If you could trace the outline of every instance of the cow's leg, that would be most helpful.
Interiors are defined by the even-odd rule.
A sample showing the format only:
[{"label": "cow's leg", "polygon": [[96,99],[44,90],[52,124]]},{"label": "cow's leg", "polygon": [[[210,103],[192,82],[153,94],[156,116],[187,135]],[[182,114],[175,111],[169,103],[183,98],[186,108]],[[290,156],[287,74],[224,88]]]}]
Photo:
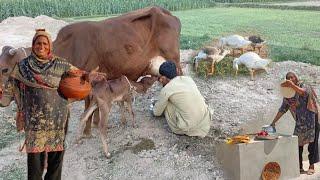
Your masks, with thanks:
[{"label": "cow's leg", "polygon": [[87,121],[89,121],[89,118],[97,107],[97,105],[95,104],[90,106],[89,106],[81,116],[80,126],[79,128],[79,132],[75,142],[78,143],[80,140],[84,131],[85,127]]},{"label": "cow's leg", "polygon": [[122,101],[118,102],[118,103],[120,107],[121,115],[121,123],[123,126],[126,125],[127,121],[126,123],[125,112],[125,106],[124,101]]},{"label": "cow's leg", "polygon": [[104,152],[107,158],[111,157],[110,156],[110,153],[108,151],[107,139],[106,134],[106,124],[108,124],[108,116],[111,108],[111,104],[101,104],[101,107],[98,109],[100,109],[99,114],[100,115],[99,128],[100,137],[103,145]]},{"label": "cow's leg", "polygon": [[[90,137],[92,133],[91,132],[91,131],[92,116],[91,114],[86,122],[86,124],[83,132],[82,132],[84,137]],[[85,111],[87,110],[90,104],[90,98],[89,95],[86,99],[85,97]]]}]

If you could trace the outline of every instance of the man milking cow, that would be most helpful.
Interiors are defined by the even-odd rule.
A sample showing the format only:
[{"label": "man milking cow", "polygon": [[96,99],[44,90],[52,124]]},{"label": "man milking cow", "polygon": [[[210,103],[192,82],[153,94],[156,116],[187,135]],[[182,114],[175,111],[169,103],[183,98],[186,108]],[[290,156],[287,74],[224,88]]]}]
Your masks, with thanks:
[{"label": "man milking cow", "polygon": [[160,65],[159,72],[160,74],[159,81],[163,86],[163,87],[160,93],[159,98],[152,109],[155,116],[160,116],[164,114],[170,128],[174,133],[179,134],[191,136],[205,137],[209,131],[210,127],[211,114],[207,105],[203,97],[191,77],[185,76],[178,76],[177,72],[177,68],[174,62],[170,61],[167,61]]}]

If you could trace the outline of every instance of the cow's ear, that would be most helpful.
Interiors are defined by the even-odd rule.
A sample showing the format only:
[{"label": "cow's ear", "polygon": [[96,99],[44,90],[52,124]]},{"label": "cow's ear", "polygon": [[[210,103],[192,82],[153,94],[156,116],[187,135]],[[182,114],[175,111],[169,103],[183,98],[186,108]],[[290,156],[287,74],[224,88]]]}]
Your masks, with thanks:
[{"label": "cow's ear", "polygon": [[9,54],[12,56],[14,56],[16,54],[17,50],[18,49],[13,48],[9,50]]}]

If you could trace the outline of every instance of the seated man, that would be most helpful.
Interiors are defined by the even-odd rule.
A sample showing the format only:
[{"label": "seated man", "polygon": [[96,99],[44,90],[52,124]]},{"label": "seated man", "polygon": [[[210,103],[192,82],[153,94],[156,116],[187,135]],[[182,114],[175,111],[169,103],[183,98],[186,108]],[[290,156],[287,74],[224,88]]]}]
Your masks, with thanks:
[{"label": "seated man", "polygon": [[211,114],[205,102],[194,81],[190,77],[184,76],[177,76],[177,69],[175,64],[171,61],[166,61],[160,66],[159,71],[160,74],[159,81],[163,86],[160,93],[159,100],[155,104],[153,110],[153,114],[156,116],[160,116],[164,113],[166,119],[168,123],[170,128],[174,133],[178,134],[182,134],[190,136],[194,136],[205,137],[209,131],[210,127]]}]

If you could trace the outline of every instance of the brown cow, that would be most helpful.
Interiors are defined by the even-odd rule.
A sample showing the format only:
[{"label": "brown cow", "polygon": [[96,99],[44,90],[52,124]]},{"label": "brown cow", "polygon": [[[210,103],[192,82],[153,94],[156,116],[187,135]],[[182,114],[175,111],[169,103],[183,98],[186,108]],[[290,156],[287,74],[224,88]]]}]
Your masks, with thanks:
[{"label": "brown cow", "polygon": [[71,63],[79,68],[89,71],[98,66],[100,67],[100,71],[107,73],[109,79],[115,79],[125,74],[131,80],[136,80],[141,76],[147,74],[151,74],[150,69],[151,59],[157,56],[161,56],[165,59],[173,60],[180,69],[179,38],[181,25],[179,19],[163,8],[157,7],[152,7],[135,11],[116,17],[96,22],[92,22],[88,21],[71,24],[64,27],[60,30],[54,43],[54,53],[61,57],[68,59]]},{"label": "brown cow", "polygon": [[[110,80],[125,75],[131,80],[136,80],[141,76],[147,74],[152,74],[150,65],[153,58],[160,56],[167,60],[173,60],[180,69],[179,41],[181,26],[179,19],[163,8],[157,7],[152,7],[134,11],[120,16],[96,22],[85,21],[68,25],[62,28],[59,32],[56,39],[53,43],[55,54],[66,59],[74,65],[81,69],[89,71],[98,66],[100,67],[100,71],[107,73]],[[16,61],[11,61],[13,57],[3,57],[0,55],[0,68],[3,68],[2,64],[9,64]],[[28,55],[31,54],[28,47]]]}]

